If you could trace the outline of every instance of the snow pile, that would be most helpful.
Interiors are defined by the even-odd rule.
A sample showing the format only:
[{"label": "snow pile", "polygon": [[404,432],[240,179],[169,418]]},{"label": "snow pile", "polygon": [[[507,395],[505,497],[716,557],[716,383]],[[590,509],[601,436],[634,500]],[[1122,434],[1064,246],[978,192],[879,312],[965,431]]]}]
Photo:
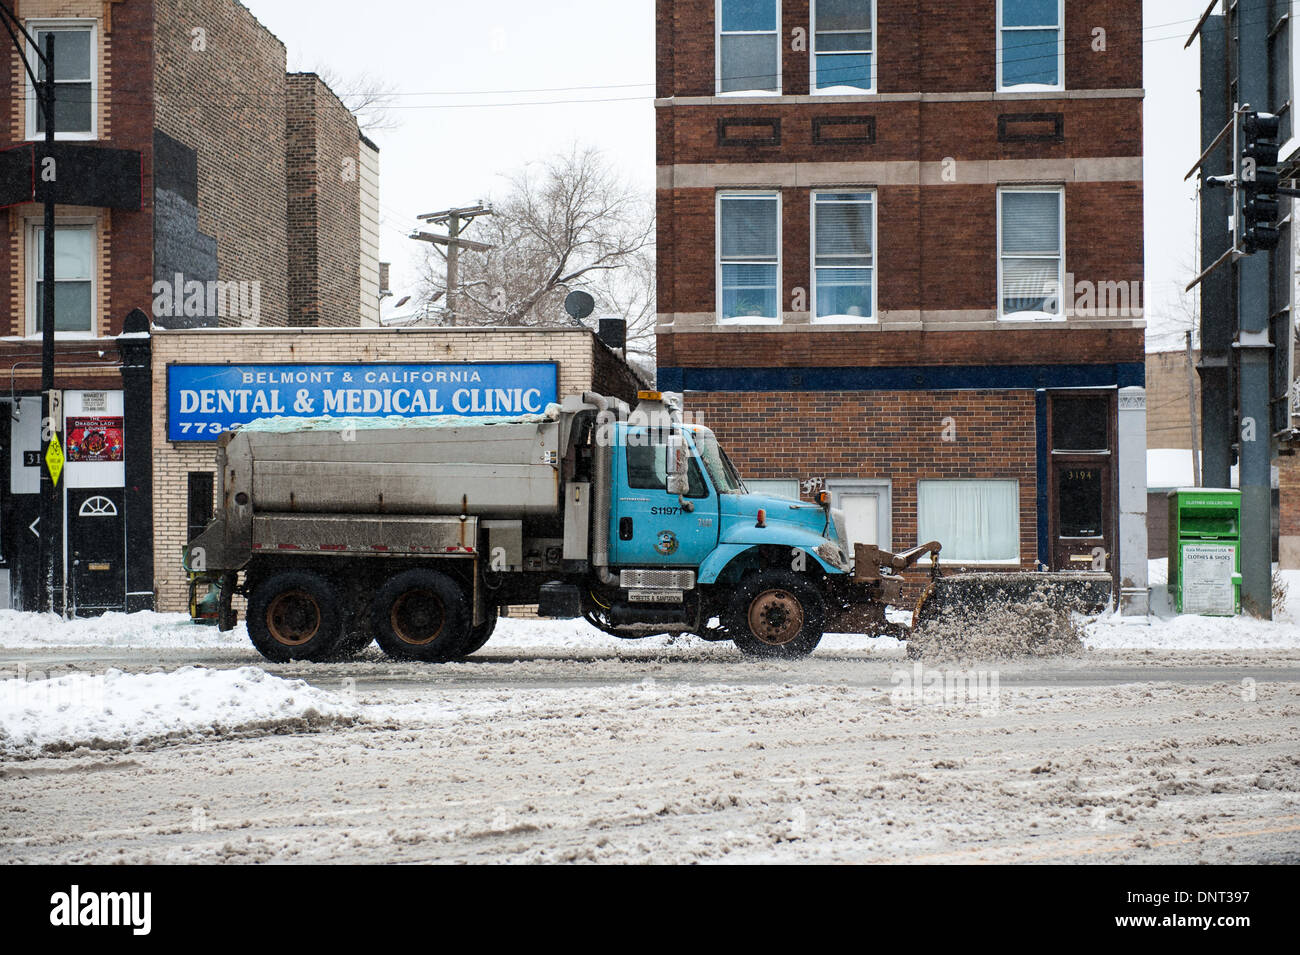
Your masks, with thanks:
[{"label": "snow pile", "polygon": [[960,612],[925,623],[907,642],[908,658],[931,661],[982,660],[1007,660],[1020,658],[1080,655],[1084,648],[1081,631],[1069,610],[1052,604],[1050,597],[1039,595],[1009,606]]},{"label": "snow pile", "polygon": [[66,620],[56,615],[0,610],[0,647],[13,649],[61,646],[82,646],[136,648],[242,648],[250,646],[243,627],[223,634],[214,627],[194,625],[187,614],[169,614],[142,612],[130,614],[108,613],[100,617]]},{"label": "snow pile", "polygon": [[1084,643],[1091,649],[1110,650],[1145,649],[1195,650],[1300,649],[1300,570],[1281,570],[1276,572],[1288,591],[1284,606],[1275,607],[1274,620],[1266,621],[1244,615],[1236,617],[1217,617],[1174,614],[1166,586],[1168,566],[1167,559],[1149,561],[1149,584],[1151,588],[1151,617],[1135,618],[1111,614],[1090,623],[1085,627]]},{"label": "snow pile", "polygon": [[128,674],[112,669],[100,675],[77,674],[51,679],[7,679],[0,682],[0,755],[26,755],[79,748],[114,749],[170,738],[294,731],[326,724],[355,722],[360,711],[357,705],[299,680],[283,680],[251,666],[226,671],[186,667],[170,673]]},{"label": "snow pile", "polygon": [[1300,624],[1288,619],[1265,621],[1244,616],[1233,618],[1184,615],[1165,619],[1153,616],[1147,626],[1145,620],[1109,615],[1085,626],[1084,644],[1090,649],[1100,650],[1152,649],[1159,650],[1217,650],[1300,649]]}]

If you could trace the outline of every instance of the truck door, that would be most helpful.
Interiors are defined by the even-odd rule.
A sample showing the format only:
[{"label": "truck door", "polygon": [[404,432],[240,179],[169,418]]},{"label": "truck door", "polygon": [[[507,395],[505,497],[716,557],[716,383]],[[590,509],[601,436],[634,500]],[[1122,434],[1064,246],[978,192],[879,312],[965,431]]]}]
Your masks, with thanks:
[{"label": "truck door", "polygon": [[683,509],[677,497],[667,493],[667,446],[661,433],[654,429],[630,427],[625,430],[626,439],[615,448],[613,494],[610,531],[613,564],[627,567],[679,566],[696,567],[716,548],[718,539],[718,500],[692,447],[689,474],[691,491],[684,497],[694,508],[689,512]]}]

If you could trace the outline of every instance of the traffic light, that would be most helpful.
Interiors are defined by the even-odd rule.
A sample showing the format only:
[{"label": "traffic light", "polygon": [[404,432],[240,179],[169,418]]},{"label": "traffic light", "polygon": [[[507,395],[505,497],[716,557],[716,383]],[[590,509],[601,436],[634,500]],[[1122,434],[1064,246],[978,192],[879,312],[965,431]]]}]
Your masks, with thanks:
[{"label": "traffic light", "polygon": [[1280,127],[1279,117],[1269,113],[1251,111],[1244,114],[1242,128],[1242,146],[1238,161],[1238,182],[1240,186],[1240,221],[1237,232],[1240,248],[1246,254],[1277,248],[1280,240],[1280,232],[1276,225],[1280,212],[1278,196],[1279,175],[1277,168],[1280,146],[1277,140]]}]

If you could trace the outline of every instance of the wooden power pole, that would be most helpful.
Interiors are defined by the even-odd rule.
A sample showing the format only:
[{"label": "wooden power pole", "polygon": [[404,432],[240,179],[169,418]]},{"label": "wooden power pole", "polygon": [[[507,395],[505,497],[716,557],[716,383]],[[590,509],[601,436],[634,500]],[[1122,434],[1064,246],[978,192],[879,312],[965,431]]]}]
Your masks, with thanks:
[{"label": "wooden power pole", "polygon": [[490,251],[493,246],[463,238],[462,231],[479,216],[493,215],[491,206],[481,202],[474,206],[444,210],[419,216],[419,220],[435,225],[444,225],[448,231],[446,235],[417,231],[411,233],[410,238],[446,247],[447,273],[446,294],[449,325],[457,325],[457,316],[459,281],[459,252],[461,248],[474,251]]}]

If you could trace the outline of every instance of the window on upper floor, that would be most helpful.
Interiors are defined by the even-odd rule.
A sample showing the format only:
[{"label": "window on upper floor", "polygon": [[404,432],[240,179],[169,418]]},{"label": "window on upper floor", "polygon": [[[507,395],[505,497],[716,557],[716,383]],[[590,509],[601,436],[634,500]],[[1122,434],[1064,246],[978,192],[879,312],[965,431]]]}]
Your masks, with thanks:
[{"label": "window on upper floor", "polygon": [[780,13],[779,0],[717,0],[716,14],[717,30],[717,93],[779,93],[781,77],[781,48],[779,31]]},{"label": "window on upper floor", "polygon": [[856,93],[873,91],[875,87],[874,30],[874,0],[814,0],[813,23],[812,89],[814,93]]},{"label": "window on upper floor", "polygon": [[780,196],[776,192],[756,193],[720,193],[718,199],[717,218],[719,313],[720,321],[742,324],[771,324],[781,322],[779,283],[780,263]]},{"label": "window on upper floor", "polygon": [[1062,291],[1064,282],[1064,189],[1060,187],[1026,187],[1004,187],[998,192],[999,290],[999,317],[1009,319],[1058,319],[1063,317]]},{"label": "window on upper floor", "polygon": [[[95,237],[93,224],[89,223],[57,224],[55,234],[55,333],[79,336],[93,335],[95,326]],[[29,335],[40,335],[43,329],[44,275],[44,226],[32,223],[27,230],[27,327]]]},{"label": "window on upper floor", "polygon": [[813,192],[813,264],[815,277],[813,299],[815,321],[832,322],[867,322],[875,320],[874,249],[875,243],[875,196],[871,191],[841,192]]},{"label": "window on upper floor", "polygon": [[[96,33],[93,21],[75,20],[29,21],[25,25],[44,53],[46,36],[53,34],[55,41],[55,134],[57,139],[94,139],[97,134],[96,112],[95,105],[97,101]],[[46,128],[45,115],[29,77],[27,81],[27,138],[33,140],[45,137]],[[29,51],[32,68],[43,83],[46,79],[46,67],[42,59]]]},{"label": "window on upper floor", "polygon": [[998,90],[1003,91],[1059,90],[1064,88],[1064,0],[998,0],[999,29],[997,46]]}]

